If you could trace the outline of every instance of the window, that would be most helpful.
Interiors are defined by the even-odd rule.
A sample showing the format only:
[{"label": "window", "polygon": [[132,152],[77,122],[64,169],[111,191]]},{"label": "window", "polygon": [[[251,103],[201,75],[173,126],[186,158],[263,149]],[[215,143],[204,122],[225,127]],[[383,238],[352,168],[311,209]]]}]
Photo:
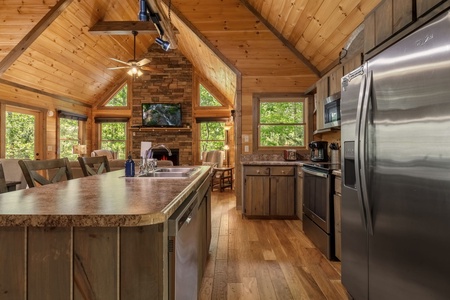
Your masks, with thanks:
[{"label": "window", "polygon": [[201,84],[199,85],[200,91],[200,106],[222,106],[212,95],[208,90],[206,90]]},{"label": "window", "polygon": [[225,129],[224,131],[225,123],[223,122],[203,122],[199,124],[200,130],[200,156],[203,151],[219,150],[223,150],[225,145]]},{"label": "window", "polygon": [[257,132],[255,143],[259,149],[268,149],[278,147],[286,148],[287,147],[305,147],[305,134],[307,124],[305,120],[305,106],[306,102],[304,98],[297,97],[275,96],[254,96],[254,103],[257,108],[256,128]]},{"label": "window", "polygon": [[62,158],[66,157],[70,160],[76,160],[78,155],[73,153],[73,146],[79,144],[79,121],[77,120],[64,118],[60,118],[59,121],[60,139],[60,143],[59,147],[60,151],[59,157]]},{"label": "window", "polygon": [[126,107],[127,105],[128,90],[128,86],[125,84],[107,103],[105,106],[108,107]]},{"label": "window", "polygon": [[126,130],[127,122],[101,122],[100,125],[101,134],[100,143],[100,149],[106,149],[111,150],[117,153],[117,159],[124,159],[127,157],[126,152]]},{"label": "window", "polygon": [[5,120],[6,124],[5,149],[5,158],[28,159],[32,159],[39,158],[39,149],[36,147],[37,143],[37,139],[41,133],[39,133],[40,128],[42,128],[38,123],[38,113],[34,111],[18,107],[6,106],[6,116]]}]

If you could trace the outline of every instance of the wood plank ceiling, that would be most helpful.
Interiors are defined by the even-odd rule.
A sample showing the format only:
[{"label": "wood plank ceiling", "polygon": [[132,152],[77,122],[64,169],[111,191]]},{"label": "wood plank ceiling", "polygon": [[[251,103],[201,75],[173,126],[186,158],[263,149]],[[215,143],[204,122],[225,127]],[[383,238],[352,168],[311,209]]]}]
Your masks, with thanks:
[{"label": "wood plank ceiling", "polygon": [[[364,16],[379,4],[379,0],[171,0],[171,21],[179,32],[177,36],[179,49],[194,65],[203,77],[208,79],[232,104],[236,90],[236,72],[246,76],[272,75],[297,76],[315,80],[329,66],[337,60],[339,52],[350,34],[363,20]],[[136,21],[139,5],[138,0],[59,0],[24,0],[0,0],[0,93],[9,91],[11,86],[27,88],[87,106],[95,106],[123,77],[126,70],[107,70],[118,65],[110,57],[126,61],[133,57],[133,35],[92,35],[88,30],[99,21]],[[139,34],[137,38],[137,58],[142,57],[157,36],[150,34]],[[67,1],[68,5],[48,26],[42,24],[56,6]],[[26,42],[40,26],[43,32],[26,48]],[[162,0],[166,13],[169,5],[169,0]]]}]

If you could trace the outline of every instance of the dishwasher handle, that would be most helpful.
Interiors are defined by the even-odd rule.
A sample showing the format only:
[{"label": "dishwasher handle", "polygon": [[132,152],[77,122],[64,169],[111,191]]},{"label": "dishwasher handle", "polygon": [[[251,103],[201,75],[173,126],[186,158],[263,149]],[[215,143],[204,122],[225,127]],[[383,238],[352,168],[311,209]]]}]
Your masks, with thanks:
[{"label": "dishwasher handle", "polygon": [[198,204],[198,193],[196,192],[191,194],[175,212],[171,216],[168,221],[168,230],[169,236],[176,236],[178,231],[185,225],[189,224],[194,217],[197,212]]}]

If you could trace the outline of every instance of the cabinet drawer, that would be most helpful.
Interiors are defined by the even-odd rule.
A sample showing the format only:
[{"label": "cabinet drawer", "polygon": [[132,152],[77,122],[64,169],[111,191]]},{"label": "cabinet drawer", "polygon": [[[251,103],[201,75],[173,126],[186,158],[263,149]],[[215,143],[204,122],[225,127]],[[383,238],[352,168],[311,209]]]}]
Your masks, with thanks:
[{"label": "cabinet drawer", "polygon": [[245,175],[258,176],[266,176],[270,175],[270,167],[264,166],[252,166],[248,167],[245,167]]},{"label": "cabinet drawer", "polygon": [[283,167],[271,167],[271,175],[280,176],[294,176],[295,174],[295,167],[291,166],[287,166]]},{"label": "cabinet drawer", "polygon": [[335,177],[335,182],[334,180],[335,186],[335,194],[337,194],[341,195],[342,184],[341,183],[341,177]]}]

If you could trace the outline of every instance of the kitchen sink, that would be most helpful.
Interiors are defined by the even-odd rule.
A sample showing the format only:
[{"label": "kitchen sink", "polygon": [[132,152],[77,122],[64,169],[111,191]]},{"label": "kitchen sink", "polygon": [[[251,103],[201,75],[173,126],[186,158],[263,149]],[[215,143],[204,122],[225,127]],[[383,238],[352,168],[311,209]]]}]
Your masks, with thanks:
[{"label": "kitchen sink", "polygon": [[142,174],[136,176],[138,177],[189,177],[196,173],[196,172],[200,170],[199,168],[183,168],[171,167],[169,168],[157,168],[157,169],[146,174]]}]

